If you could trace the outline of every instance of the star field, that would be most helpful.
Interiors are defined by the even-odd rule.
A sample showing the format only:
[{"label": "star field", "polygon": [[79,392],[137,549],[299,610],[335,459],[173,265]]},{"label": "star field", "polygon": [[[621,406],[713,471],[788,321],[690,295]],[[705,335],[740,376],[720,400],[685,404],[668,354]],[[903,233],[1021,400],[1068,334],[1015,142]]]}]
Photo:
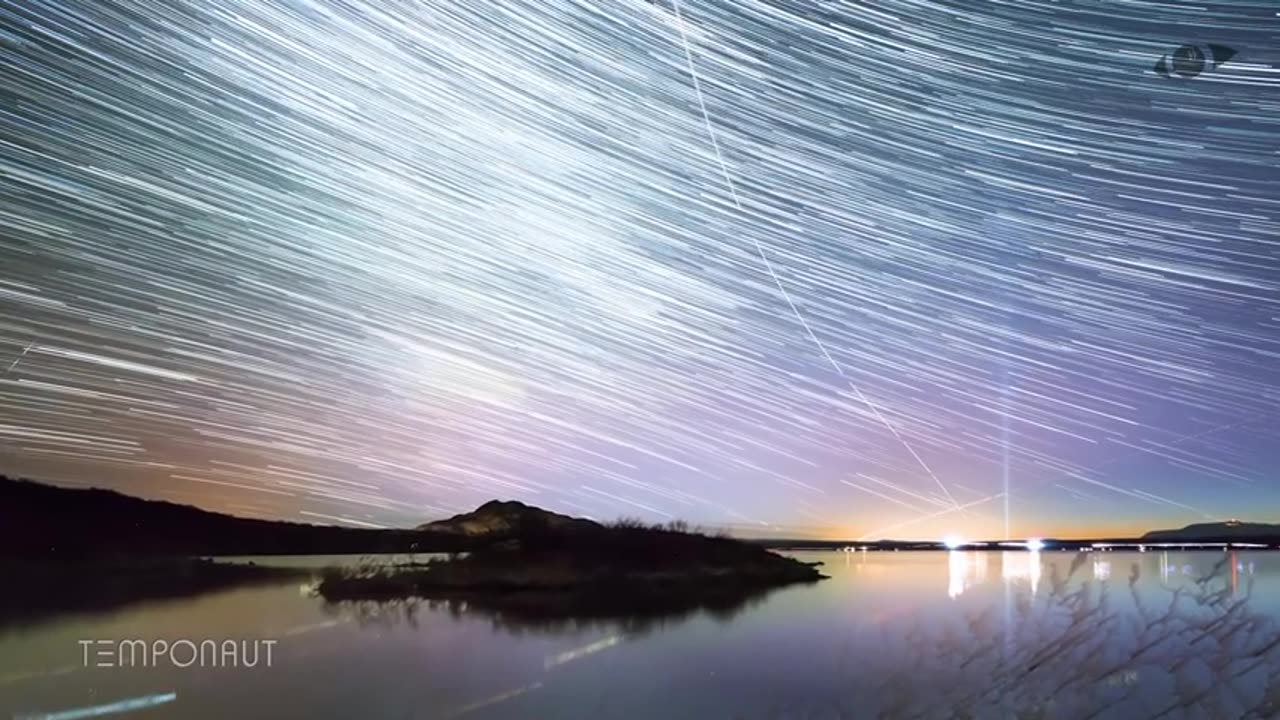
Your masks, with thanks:
[{"label": "star field", "polygon": [[[683,519],[752,533],[1046,535],[1142,529],[1230,517],[1280,521],[1280,477],[1280,17],[1273,3],[1017,2],[576,2],[120,2],[30,2],[0,6],[0,471],[61,483],[95,485],[250,516],[377,526],[415,525],[502,496],[593,518]],[[1157,75],[1155,62],[1184,43],[1220,43],[1240,50],[1232,60],[1193,79]]]}]

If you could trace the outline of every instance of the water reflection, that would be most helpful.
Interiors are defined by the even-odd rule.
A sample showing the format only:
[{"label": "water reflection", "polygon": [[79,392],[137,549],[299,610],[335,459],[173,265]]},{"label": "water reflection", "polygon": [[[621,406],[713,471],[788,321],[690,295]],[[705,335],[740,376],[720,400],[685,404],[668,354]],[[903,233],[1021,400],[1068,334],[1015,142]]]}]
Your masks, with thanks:
[{"label": "water reflection", "polygon": [[[868,717],[929,716],[944,709],[954,717],[1273,717],[1280,697],[1280,630],[1261,601],[1255,601],[1251,574],[1259,559],[1241,560],[1237,555],[1183,554],[1173,566],[1165,556],[1155,568],[1147,555],[1116,553],[1047,554],[1010,552],[998,554],[948,552],[948,594],[959,614],[938,607],[916,613],[883,630],[888,650],[876,656],[882,672],[864,671],[851,681],[883,710]],[[999,561],[1004,598],[984,579],[988,566]],[[1266,599],[1274,607],[1277,592],[1273,581]],[[1168,582],[1170,566],[1179,571],[1175,582]],[[904,644],[896,638],[917,638]]]},{"label": "water reflection", "polygon": [[722,623],[729,623],[744,612],[761,604],[775,589],[760,589],[725,593],[692,602],[674,598],[669,603],[656,607],[638,608],[628,605],[583,607],[574,605],[548,604],[538,598],[536,602],[511,601],[501,596],[439,599],[415,598],[392,600],[347,601],[323,604],[323,612],[339,620],[354,620],[357,627],[385,629],[402,624],[417,630],[421,614],[446,615],[458,621],[465,616],[487,620],[493,629],[516,635],[528,632],[556,635],[605,630],[627,637],[635,637],[676,626],[695,617],[706,617]]},{"label": "water reflection", "polygon": [[1028,585],[1033,596],[1037,592],[1042,572],[1042,560],[1040,551],[1030,551],[1026,552],[1001,552],[1002,577],[1007,584],[1017,581],[1025,581]]},{"label": "water reflection", "polygon": [[987,583],[989,566],[994,561],[999,561],[1001,578],[1006,585],[1025,584],[1035,594],[1038,588],[1042,572],[1042,559],[1039,551],[1010,551],[998,553],[980,552],[950,551],[948,555],[948,567],[949,571],[948,594],[949,598],[956,598],[972,587],[982,586]]},{"label": "water reflection", "polygon": [[[1280,553],[1182,553],[1148,552],[847,553],[843,563],[833,555],[805,554],[802,559],[826,559],[831,581],[786,589],[736,605],[657,617],[533,618],[459,601],[393,606],[331,606],[299,593],[298,582],[245,589],[0,632],[0,708],[36,717],[175,692],[174,701],[146,710],[148,717],[212,720],[230,717],[406,717],[470,720],[660,718],[950,718],[1133,719],[1277,717],[1280,692]],[[173,637],[190,633],[206,637],[279,639],[277,661],[269,671],[100,670],[81,666],[77,638]]]},{"label": "water reflection", "polygon": [[955,598],[974,585],[985,582],[987,573],[987,553],[956,551],[948,552],[949,560],[949,572],[948,597]]}]

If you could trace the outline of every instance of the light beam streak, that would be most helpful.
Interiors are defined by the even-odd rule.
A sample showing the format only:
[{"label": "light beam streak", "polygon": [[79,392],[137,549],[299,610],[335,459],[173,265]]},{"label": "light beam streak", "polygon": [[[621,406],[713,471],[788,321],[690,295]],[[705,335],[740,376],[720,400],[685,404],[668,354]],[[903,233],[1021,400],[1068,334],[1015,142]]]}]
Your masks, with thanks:
[{"label": "light beam streak", "polygon": [[883,535],[888,532],[910,526],[954,512],[988,502],[1000,498],[1004,493],[1000,493],[966,503],[960,506],[945,509],[917,518],[892,525],[864,535],[858,538],[859,541],[868,539]]},{"label": "light beam streak", "polygon": [[[766,268],[775,285],[805,332],[838,374],[914,459],[917,463],[942,491],[958,511],[961,507],[932,469],[872,402],[864,395],[862,391],[845,373],[842,367],[832,356],[810,327],[781,281],[759,240],[753,236],[752,240],[758,256]],[[690,76],[693,84],[698,103],[715,155],[736,209],[742,213],[743,208],[719,146],[697,73],[678,0],[672,0]]]}]

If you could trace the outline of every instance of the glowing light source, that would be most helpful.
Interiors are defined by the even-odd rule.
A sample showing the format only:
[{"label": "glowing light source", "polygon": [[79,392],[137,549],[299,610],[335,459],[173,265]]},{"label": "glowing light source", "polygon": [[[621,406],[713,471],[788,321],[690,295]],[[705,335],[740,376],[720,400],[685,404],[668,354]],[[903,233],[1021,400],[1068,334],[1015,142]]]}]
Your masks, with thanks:
[{"label": "glowing light source", "polygon": [[942,541],[945,547],[949,549],[954,550],[965,545],[965,541],[961,538],[957,536],[946,536]]},{"label": "glowing light source", "polygon": [[1040,551],[1045,547],[1045,543],[1040,538],[1029,538],[1025,544],[1027,549],[1031,551]]}]

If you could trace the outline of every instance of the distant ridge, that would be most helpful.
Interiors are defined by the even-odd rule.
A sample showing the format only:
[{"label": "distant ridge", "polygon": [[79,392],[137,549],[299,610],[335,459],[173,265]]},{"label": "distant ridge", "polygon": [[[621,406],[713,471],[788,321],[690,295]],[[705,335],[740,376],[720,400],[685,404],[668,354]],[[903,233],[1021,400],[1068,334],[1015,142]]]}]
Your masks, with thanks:
[{"label": "distant ridge", "polygon": [[0,555],[222,555],[450,552],[468,549],[466,537],[423,530],[354,528],[241,518],[176,503],[140,499],[110,490],[61,487],[0,476]]},{"label": "distant ridge", "polygon": [[1188,541],[1213,542],[1238,541],[1247,542],[1256,540],[1265,542],[1280,540],[1280,524],[1256,523],[1241,522],[1235,519],[1224,522],[1192,524],[1180,529],[1168,529],[1151,531],[1142,536],[1142,540],[1166,542]]}]

